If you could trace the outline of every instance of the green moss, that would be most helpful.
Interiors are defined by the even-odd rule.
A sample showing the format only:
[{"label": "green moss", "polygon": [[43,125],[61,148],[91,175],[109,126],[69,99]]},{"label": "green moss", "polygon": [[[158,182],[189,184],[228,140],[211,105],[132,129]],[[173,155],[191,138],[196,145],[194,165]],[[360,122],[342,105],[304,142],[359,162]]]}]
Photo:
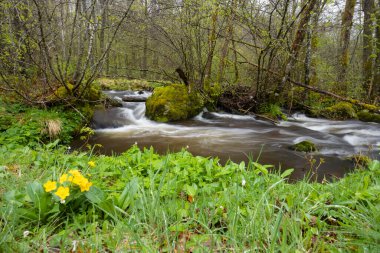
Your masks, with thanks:
[{"label": "green moss", "polygon": [[83,98],[89,101],[96,101],[100,100],[102,95],[101,91],[101,87],[100,86],[96,84],[93,84],[84,92],[83,97]]},{"label": "green moss", "polygon": [[216,107],[216,104],[223,91],[223,90],[220,84],[218,83],[213,83],[211,84],[205,84],[204,87],[204,91],[207,95],[208,96],[208,100],[206,103],[206,105],[207,107],[212,109]]},{"label": "green moss", "polygon": [[174,84],[169,86],[163,87],[159,87],[155,89],[152,95],[146,102],[146,113],[147,117],[153,120],[161,122],[168,122],[181,120],[190,118],[196,115],[200,112],[204,105],[203,101],[201,97],[197,92],[193,91],[189,94],[188,89],[185,85],[179,84]]},{"label": "green moss", "polygon": [[151,81],[134,79],[118,78],[113,79],[111,78],[98,78],[94,83],[98,85],[104,90],[137,90],[135,91],[144,90],[148,90],[150,91],[157,87],[168,85],[171,83],[167,81]]},{"label": "green moss", "polygon": [[352,104],[351,104],[347,102],[341,102],[321,110],[321,114],[325,117],[330,119],[343,120],[352,119],[356,119],[357,117],[356,112]]},{"label": "green moss", "polygon": [[290,147],[293,150],[301,152],[313,152],[318,150],[315,144],[310,141],[303,141],[298,143],[297,143]]},{"label": "green moss", "polygon": [[373,122],[380,123],[380,115],[378,114],[371,113],[367,110],[362,110],[357,114],[359,119],[360,120],[366,122]]}]

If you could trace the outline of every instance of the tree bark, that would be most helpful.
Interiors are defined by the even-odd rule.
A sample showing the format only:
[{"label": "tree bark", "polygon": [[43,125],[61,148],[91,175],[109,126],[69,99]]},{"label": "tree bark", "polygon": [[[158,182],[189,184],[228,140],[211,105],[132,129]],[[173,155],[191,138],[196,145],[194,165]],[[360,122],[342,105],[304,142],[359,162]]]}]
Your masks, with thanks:
[{"label": "tree bark", "polygon": [[372,85],[370,95],[371,100],[377,102],[379,102],[380,98],[380,0],[378,0],[377,4],[376,19],[376,27],[375,31],[376,43],[376,53],[377,53],[375,61],[374,75],[374,79]]},{"label": "tree bark", "polygon": [[368,99],[370,98],[373,78],[373,60],[372,56],[373,52],[373,25],[372,16],[374,13],[374,0],[363,0],[362,3],[364,15],[363,32],[363,44],[362,67],[364,81],[363,84],[363,89],[365,92]]},{"label": "tree bark", "polygon": [[289,58],[287,62],[284,74],[280,84],[276,90],[277,95],[278,94],[282,93],[284,87],[290,76],[290,74],[295,64],[303,41],[306,34],[307,27],[309,23],[312,14],[315,6],[317,2],[317,0],[310,0],[302,16],[296,32],[296,34],[292,44],[290,57]]},{"label": "tree bark", "polygon": [[339,66],[337,83],[339,84],[338,87],[342,92],[346,92],[347,90],[346,76],[349,63],[349,49],[351,30],[353,22],[354,8],[355,8],[356,0],[346,0],[344,12],[342,14],[341,28],[340,39],[340,47]]}]

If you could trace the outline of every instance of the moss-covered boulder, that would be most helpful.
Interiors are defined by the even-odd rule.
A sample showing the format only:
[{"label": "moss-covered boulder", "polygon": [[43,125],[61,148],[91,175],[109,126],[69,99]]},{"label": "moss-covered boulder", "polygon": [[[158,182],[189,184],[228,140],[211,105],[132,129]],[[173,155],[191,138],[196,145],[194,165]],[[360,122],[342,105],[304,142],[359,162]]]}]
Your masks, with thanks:
[{"label": "moss-covered boulder", "polygon": [[309,141],[301,141],[291,146],[290,149],[301,152],[313,152],[318,150],[316,146],[313,142]]},{"label": "moss-covered boulder", "polygon": [[185,85],[181,84],[172,84],[172,85],[163,87],[159,87],[155,89],[151,97],[148,98],[146,102],[146,116],[151,119],[156,121],[163,122],[169,122],[187,119],[192,117],[198,114],[202,110],[204,103],[201,95],[192,89],[192,91],[188,94],[188,89]]},{"label": "moss-covered boulder", "polygon": [[366,122],[371,122],[380,123],[380,114],[371,113],[367,110],[361,110],[357,115],[359,119],[360,120]]},{"label": "moss-covered boulder", "polygon": [[340,102],[336,104],[326,108],[321,111],[321,114],[327,118],[332,119],[340,120],[355,119],[357,118],[357,115],[353,105],[347,102]]}]

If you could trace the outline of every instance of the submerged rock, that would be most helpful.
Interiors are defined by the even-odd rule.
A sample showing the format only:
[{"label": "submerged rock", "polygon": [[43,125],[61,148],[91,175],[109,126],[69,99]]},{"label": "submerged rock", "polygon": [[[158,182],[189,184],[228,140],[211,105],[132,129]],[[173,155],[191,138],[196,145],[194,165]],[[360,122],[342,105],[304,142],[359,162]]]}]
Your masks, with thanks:
[{"label": "submerged rock", "polygon": [[298,143],[297,143],[291,146],[290,149],[301,152],[313,152],[318,150],[315,144],[310,141],[303,141]]},{"label": "submerged rock", "polygon": [[203,100],[199,93],[193,91],[189,93],[188,91],[188,87],[182,84],[172,84],[172,85],[163,87],[159,87],[155,89],[151,97],[148,98],[146,102],[146,116],[151,119],[156,121],[163,122],[169,122],[187,119],[193,117],[201,112],[204,104]]}]

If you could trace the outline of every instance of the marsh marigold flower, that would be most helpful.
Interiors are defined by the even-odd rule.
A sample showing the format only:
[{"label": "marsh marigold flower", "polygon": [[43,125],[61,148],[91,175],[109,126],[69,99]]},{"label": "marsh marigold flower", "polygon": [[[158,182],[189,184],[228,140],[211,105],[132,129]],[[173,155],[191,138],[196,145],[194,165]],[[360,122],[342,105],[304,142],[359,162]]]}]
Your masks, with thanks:
[{"label": "marsh marigold flower", "polygon": [[81,176],[81,174],[79,170],[70,170],[68,173],[75,177],[77,176]]},{"label": "marsh marigold flower", "polygon": [[79,184],[81,192],[88,191],[89,191],[91,186],[92,186],[92,182],[89,182],[86,178],[82,183],[80,186]]},{"label": "marsh marigold flower", "polygon": [[49,181],[51,180],[47,181],[43,186],[44,186],[46,192],[50,192],[56,189],[57,189],[57,182],[53,181]]},{"label": "marsh marigold flower", "polygon": [[95,162],[93,161],[89,161],[88,163],[89,167],[91,167],[92,168],[96,166]]},{"label": "marsh marigold flower", "polygon": [[60,186],[55,193],[55,195],[57,195],[61,200],[62,201],[66,199],[66,197],[68,197],[70,195],[69,190],[70,192],[69,187],[66,187]]},{"label": "marsh marigold flower", "polygon": [[73,179],[73,177],[68,175],[68,173],[67,175],[66,173],[62,175],[59,180],[60,184],[63,184],[65,182],[71,182]]}]

